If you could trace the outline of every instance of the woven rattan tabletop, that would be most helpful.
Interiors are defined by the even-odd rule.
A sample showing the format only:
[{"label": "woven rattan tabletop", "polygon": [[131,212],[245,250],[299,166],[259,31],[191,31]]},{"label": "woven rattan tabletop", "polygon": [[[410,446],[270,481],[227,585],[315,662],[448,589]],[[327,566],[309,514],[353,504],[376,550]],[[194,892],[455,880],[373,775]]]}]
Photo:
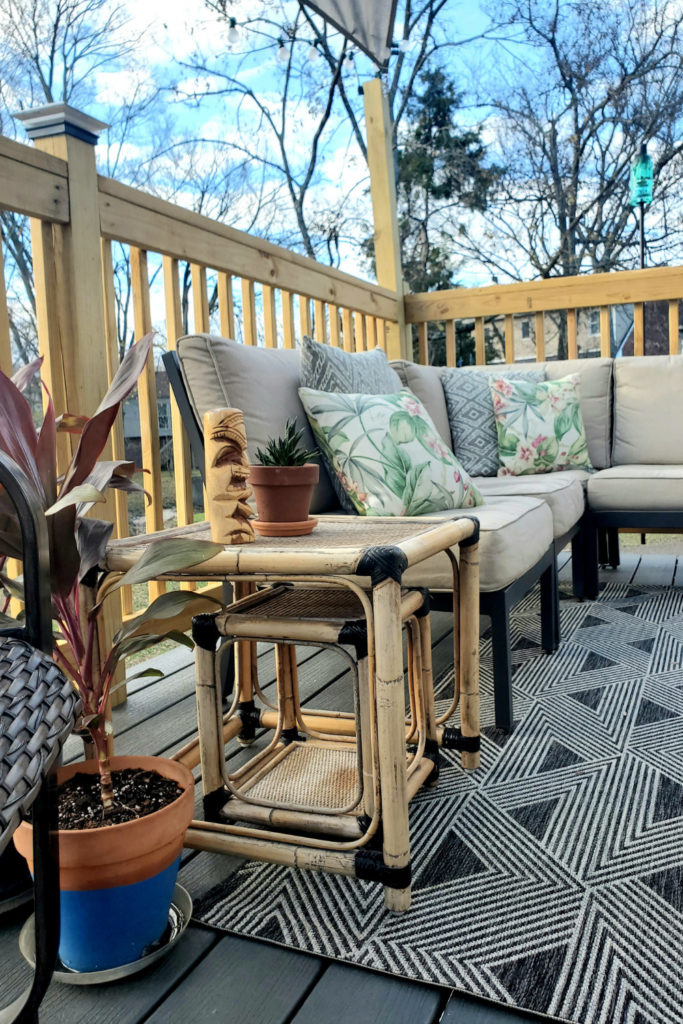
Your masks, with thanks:
[{"label": "woven rattan tabletop", "polygon": [[[175,575],[207,578],[244,573],[335,574],[371,574],[367,554],[385,548],[399,552],[407,566],[469,539],[478,530],[475,517],[464,515],[457,518],[425,518],[322,516],[312,533],[299,537],[278,538],[257,536],[253,543],[226,546],[222,553],[184,573]],[[210,525],[206,522],[152,534],[112,541],[108,544],[104,568],[113,571],[125,571],[136,563],[150,544],[161,539],[178,538],[210,539]]]}]

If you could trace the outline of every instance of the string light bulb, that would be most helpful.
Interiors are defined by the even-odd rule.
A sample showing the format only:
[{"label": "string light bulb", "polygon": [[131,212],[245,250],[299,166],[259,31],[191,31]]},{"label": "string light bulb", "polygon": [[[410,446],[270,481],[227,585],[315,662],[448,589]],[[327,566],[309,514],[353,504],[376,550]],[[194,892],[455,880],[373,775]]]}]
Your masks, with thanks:
[{"label": "string light bulb", "polygon": [[399,43],[399,47],[400,51],[404,53],[408,51],[411,47],[411,41],[407,38],[402,38]]},{"label": "string light bulb", "polygon": [[240,35],[235,18],[231,17],[229,21],[228,39],[229,43],[234,44],[239,41]]},{"label": "string light bulb", "polygon": [[346,55],[343,62],[346,70],[352,70],[354,67],[354,56],[353,52],[349,51]]},{"label": "string light bulb", "polygon": [[315,42],[313,42],[310,47],[307,54],[307,58],[310,63],[315,63],[319,59],[320,55],[319,51]]},{"label": "string light bulb", "polygon": [[278,38],[278,45],[277,58],[280,63],[284,63],[288,61],[289,55],[289,51],[282,37]]}]

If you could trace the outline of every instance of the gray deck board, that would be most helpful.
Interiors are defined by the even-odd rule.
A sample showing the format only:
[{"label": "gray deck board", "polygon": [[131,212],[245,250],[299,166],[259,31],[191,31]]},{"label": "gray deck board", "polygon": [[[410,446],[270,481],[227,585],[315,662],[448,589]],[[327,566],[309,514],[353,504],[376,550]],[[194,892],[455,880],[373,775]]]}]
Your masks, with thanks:
[{"label": "gray deck board", "polygon": [[543,1021],[549,1024],[557,1020],[559,1024],[561,1019],[533,1013],[529,1014],[516,1009],[499,1006],[485,1002],[477,1002],[465,996],[461,996],[457,993],[452,993],[439,1024],[533,1024]]},{"label": "gray deck board", "polygon": [[181,1024],[214,1020],[240,1024],[284,1024],[291,1019],[292,1010],[303,1000],[325,969],[325,962],[316,957],[226,934],[194,970],[147,1020],[151,1024]]},{"label": "gray deck board", "polygon": [[639,565],[632,581],[633,585],[656,585],[672,586],[676,570],[676,555],[670,554],[649,553],[646,548],[646,553],[642,555]]},{"label": "gray deck board", "polygon": [[358,1024],[362,1022],[377,1024],[434,1024],[438,1021],[443,1003],[443,992],[437,988],[341,964],[331,964],[292,1020],[292,1024]]},{"label": "gray deck board", "polygon": [[[123,981],[104,986],[75,986],[52,982],[40,1010],[40,1024],[91,1024],[94,1019],[100,1024],[134,1024],[145,1019],[183,978],[190,973],[220,939],[217,935],[197,925],[190,925],[186,933],[167,957],[147,971]],[[0,1006],[17,995],[30,978],[30,970],[21,957],[17,947],[19,926],[0,931],[0,952],[2,956],[3,970],[0,979]],[[200,1019],[186,1016],[185,1020]]]},{"label": "gray deck board", "polygon": [[621,553],[620,563],[619,567],[615,569],[607,568],[601,569],[600,576],[601,583],[608,584],[629,584],[632,580],[638,570],[641,560],[641,556],[632,551],[626,550]]}]

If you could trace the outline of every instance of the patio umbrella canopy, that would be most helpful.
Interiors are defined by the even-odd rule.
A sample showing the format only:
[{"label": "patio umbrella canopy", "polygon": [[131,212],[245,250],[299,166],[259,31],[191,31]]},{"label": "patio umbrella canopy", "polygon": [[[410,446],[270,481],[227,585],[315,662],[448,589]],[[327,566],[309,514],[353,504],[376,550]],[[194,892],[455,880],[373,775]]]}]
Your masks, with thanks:
[{"label": "patio umbrella canopy", "polygon": [[331,24],[345,35],[360,49],[381,67],[387,63],[390,53],[397,0],[372,0],[319,0],[315,2],[301,0],[302,4],[315,10]]}]

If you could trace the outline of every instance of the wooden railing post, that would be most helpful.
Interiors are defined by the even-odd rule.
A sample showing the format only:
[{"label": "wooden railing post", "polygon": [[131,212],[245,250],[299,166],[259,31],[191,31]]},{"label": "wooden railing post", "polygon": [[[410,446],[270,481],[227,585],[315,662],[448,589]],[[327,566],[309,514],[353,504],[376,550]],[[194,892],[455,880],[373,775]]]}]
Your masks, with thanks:
[{"label": "wooden railing post", "polygon": [[[391,135],[391,122],[388,104],[380,78],[374,78],[363,85],[366,126],[367,148],[374,226],[374,244],[377,280],[379,285],[396,291],[401,298],[404,292],[397,210],[395,174]],[[398,323],[387,323],[387,353],[390,358],[412,359],[412,338],[410,327],[406,328],[404,311],[402,301],[399,306]]]},{"label": "wooden railing post", "polygon": [[[65,225],[35,220],[31,221],[39,349],[44,358],[42,376],[54,397],[57,412],[92,415],[108,387],[108,362],[105,351],[106,327],[103,287],[98,186],[94,149],[100,132],[106,125],[65,104],[53,104],[16,114],[36,148],[68,162],[69,218]],[[105,646],[121,625],[119,602],[109,601],[106,606],[102,639]],[[114,502],[110,497],[106,505],[95,508],[99,518],[115,518]],[[104,456],[111,459],[111,445],[107,445]],[[68,458],[69,450],[65,447],[61,455]],[[122,688],[116,696],[126,699]]]}]

